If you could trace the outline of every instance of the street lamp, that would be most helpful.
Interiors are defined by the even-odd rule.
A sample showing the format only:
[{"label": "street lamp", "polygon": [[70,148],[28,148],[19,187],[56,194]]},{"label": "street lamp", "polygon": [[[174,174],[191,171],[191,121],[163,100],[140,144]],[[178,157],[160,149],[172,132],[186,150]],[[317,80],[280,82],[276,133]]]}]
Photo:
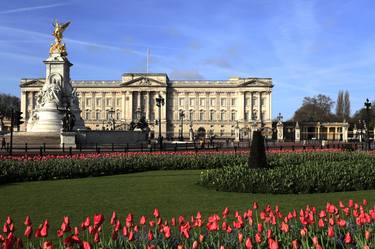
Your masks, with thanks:
[{"label": "street lamp", "polygon": [[159,131],[158,141],[160,148],[161,151],[162,149],[162,144],[161,127],[161,108],[164,104],[164,98],[159,94],[157,98],[156,99],[156,105],[158,108],[158,115],[159,121],[158,119]]},{"label": "street lamp", "polygon": [[368,145],[367,149],[369,150],[371,149],[370,140],[369,129],[370,131],[370,112],[369,114],[371,107],[371,102],[370,104],[369,99],[366,99],[366,103],[365,101],[364,105],[366,109],[367,119],[366,121],[367,125],[366,129],[367,127],[367,141]]},{"label": "street lamp", "polygon": [[183,141],[184,140],[183,135],[183,120],[185,116],[184,111],[182,110],[180,110],[179,115],[181,130],[180,128],[180,133],[179,137],[180,141]]}]

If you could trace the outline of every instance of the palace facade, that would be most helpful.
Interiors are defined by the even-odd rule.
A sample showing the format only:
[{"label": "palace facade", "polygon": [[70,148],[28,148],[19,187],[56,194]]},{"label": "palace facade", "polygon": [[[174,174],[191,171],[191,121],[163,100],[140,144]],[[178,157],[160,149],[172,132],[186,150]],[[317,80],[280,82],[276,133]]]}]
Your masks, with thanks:
[{"label": "palace facade", "polygon": [[[128,129],[131,122],[144,115],[150,126],[152,136],[158,136],[158,107],[155,100],[159,95],[164,99],[164,103],[161,107],[161,121],[162,135],[169,138],[178,137],[181,129],[185,138],[189,137],[189,128],[195,132],[199,131],[218,137],[235,137],[235,126],[248,133],[253,129],[258,129],[261,125],[272,130],[272,78],[248,78],[232,77],[227,80],[172,80],[164,73],[124,73],[120,80],[110,81],[86,80],[78,81],[73,79],[71,83],[78,95],[81,114],[87,128],[94,130],[108,129],[114,125],[118,129]],[[37,102],[36,97],[45,82],[44,78],[36,79],[22,79],[20,84],[21,90],[21,109],[26,121],[23,128],[24,130],[36,107]],[[183,111],[184,117],[180,116]]]}]

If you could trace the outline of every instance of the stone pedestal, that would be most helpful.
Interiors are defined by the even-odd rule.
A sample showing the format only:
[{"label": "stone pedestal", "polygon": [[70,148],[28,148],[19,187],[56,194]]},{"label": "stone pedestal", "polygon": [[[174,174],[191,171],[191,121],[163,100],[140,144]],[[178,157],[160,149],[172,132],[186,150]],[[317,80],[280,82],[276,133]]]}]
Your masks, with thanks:
[{"label": "stone pedestal", "polygon": [[189,131],[189,139],[190,141],[194,141],[194,133],[192,128],[190,128]]},{"label": "stone pedestal", "polygon": [[295,142],[300,142],[301,138],[300,137],[300,128],[298,122],[296,123],[295,132]]},{"label": "stone pedestal", "polygon": [[237,125],[235,128],[235,137],[234,141],[237,142],[241,141],[240,140],[240,129]]},{"label": "stone pedestal", "polygon": [[283,124],[280,120],[277,124],[277,138],[278,142],[282,142],[284,141],[283,130]]},{"label": "stone pedestal", "polygon": [[60,135],[60,147],[69,148],[69,147],[76,148],[76,132],[61,132]]}]

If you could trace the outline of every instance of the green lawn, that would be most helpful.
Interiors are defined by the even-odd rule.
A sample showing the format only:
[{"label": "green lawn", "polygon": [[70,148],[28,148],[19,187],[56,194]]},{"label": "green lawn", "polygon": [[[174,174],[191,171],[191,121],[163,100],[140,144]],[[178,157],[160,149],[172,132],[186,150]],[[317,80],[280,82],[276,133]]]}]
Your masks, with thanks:
[{"label": "green lawn", "polygon": [[44,219],[48,218],[53,228],[60,224],[64,215],[71,216],[73,225],[78,225],[88,215],[92,216],[94,213],[101,212],[109,219],[111,212],[115,209],[123,218],[128,211],[133,213],[137,216],[143,214],[151,216],[154,208],[158,207],[162,215],[168,217],[180,215],[189,215],[194,214],[199,210],[205,214],[217,212],[221,212],[224,207],[243,210],[251,206],[253,201],[257,201],[261,204],[269,203],[280,205],[283,211],[299,208],[307,204],[316,205],[322,208],[328,200],[335,203],[340,199],[345,201],[351,198],[360,201],[364,198],[368,199],[370,205],[375,205],[375,190],[354,192],[320,194],[302,195],[274,195],[218,192],[196,185],[200,175],[200,170],[181,170],[177,171],[157,171],[104,177],[64,180],[18,183],[0,186],[0,223],[9,213],[19,225],[26,215],[30,215],[35,226]]}]

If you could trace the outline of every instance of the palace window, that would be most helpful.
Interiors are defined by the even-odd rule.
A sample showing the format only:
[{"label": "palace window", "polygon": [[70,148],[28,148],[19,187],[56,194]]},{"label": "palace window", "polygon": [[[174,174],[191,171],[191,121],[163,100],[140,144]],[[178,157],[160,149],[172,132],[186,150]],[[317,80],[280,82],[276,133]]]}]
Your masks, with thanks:
[{"label": "palace window", "polygon": [[180,98],[179,100],[179,104],[180,106],[184,106],[185,104],[184,98]]},{"label": "palace window", "polygon": [[108,106],[112,106],[112,99],[111,98],[107,98],[106,101],[106,105]]},{"label": "palace window", "polygon": [[96,98],[96,106],[101,106],[101,98]]},{"label": "palace window", "polygon": [[215,120],[215,116],[214,118],[215,115],[215,112],[214,111],[210,111],[210,121],[214,121]]},{"label": "palace window", "polygon": [[245,113],[245,118],[244,116],[245,121],[249,121],[249,113],[247,110]]},{"label": "palace window", "polygon": [[236,112],[232,112],[231,115],[231,121],[235,121],[236,119]]},{"label": "palace window", "polygon": [[226,100],[227,99],[223,98],[221,100],[221,106],[225,106],[226,104]]},{"label": "palace window", "polygon": [[85,115],[85,119],[88,120],[90,119],[90,111],[88,110],[86,110]]},{"label": "palace window", "polygon": [[100,120],[100,111],[97,110],[95,114],[95,118],[96,120]]},{"label": "palace window", "polygon": [[87,98],[86,101],[86,106],[91,106],[91,98]]},{"label": "palace window", "polygon": [[235,131],[233,130],[231,130],[231,136],[234,136],[235,135]]},{"label": "palace window", "polygon": [[121,104],[121,98],[117,98],[116,103],[117,101],[117,106],[120,106]]},{"label": "palace window", "polygon": [[194,114],[192,110],[190,110],[189,115],[189,120],[192,121],[194,120],[194,115],[193,117]]},{"label": "palace window", "polygon": [[210,100],[210,104],[211,106],[215,106],[216,102],[215,104],[216,100],[215,98],[211,98]]},{"label": "palace window", "polygon": [[231,105],[234,106],[236,105],[236,100],[237,99],[233,98],[231,100]]},{"label": "palace window", "polygon": [[190,100],[190,106],[194,106],[195,104],[195,100],[196,99],[192,98]]},{"label": "palace window", "polygon": [[122,112],[118,111],[116,113],[116,120],[119,120],[120,118],[121,113]]},{"label": "palace window", "polygon": [[205,100],[206,99],[202,98],[200,100],[200,106],[205,106]]},{"label": "palace window", "polygon": [[223,121],[225,120],[225,113],[223,110],[220,114],[220,120]]},{"label": "palace window", "polygon": [[220,135],[221,137],[224,136],[224,129],[221,129],[220,131]]},{"label": "palace window", "polygon": [[204,111],[200,111],[199,120],[202,121],[204,120]]}]

